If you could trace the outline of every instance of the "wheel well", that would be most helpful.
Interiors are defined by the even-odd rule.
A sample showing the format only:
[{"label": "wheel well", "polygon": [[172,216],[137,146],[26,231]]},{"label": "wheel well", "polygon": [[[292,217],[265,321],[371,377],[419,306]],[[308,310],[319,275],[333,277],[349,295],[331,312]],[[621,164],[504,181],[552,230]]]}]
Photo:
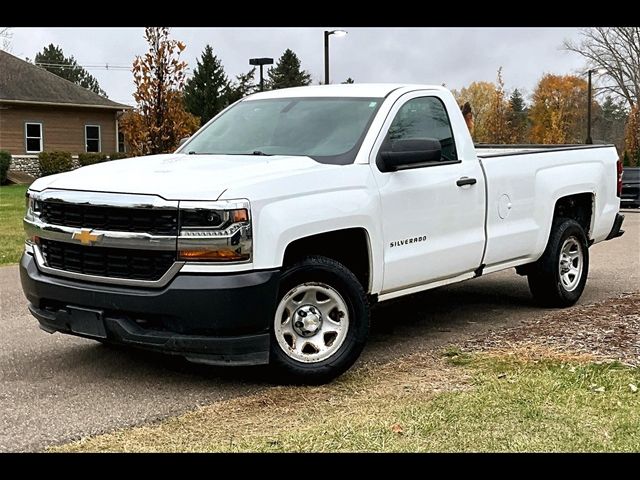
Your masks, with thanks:
[{"label": "wheel well", "polygon": [[359,280],[365,291],[369,291],[370,271],[370,260],[368,234],[364,228],[351,228],[318,234],[296,240],[289,244],[285,251],[283,262],[284,267],[292,264],[308,255],[321,255],[338,261],[351,271]]},{"label": "wheel well", "polygon": [[554,211],[554,220],[558,218],[568,218],[573,219],[583,227],[585,234],[589,237],[593,209],[594,197],[592,193],[581,193],[562,197],[557,200]]}]

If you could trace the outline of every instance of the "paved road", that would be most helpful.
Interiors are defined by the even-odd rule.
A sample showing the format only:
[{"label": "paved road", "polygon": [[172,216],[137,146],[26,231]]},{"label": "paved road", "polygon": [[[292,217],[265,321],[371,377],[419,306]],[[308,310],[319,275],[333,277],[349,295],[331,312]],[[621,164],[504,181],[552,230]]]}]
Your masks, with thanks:
[{"label": "paved road", "polygon": [[[48,445],[181,413],[195,407],[269,387],[262,379],[265,369],[218,369],[193,365],[176,358],[145,352],[111,349],[89,340],[42,332],[27,312],[20,287],[17,266],[0,267],[0,451],[40,450]],[[545,311],[532,306],[525,279],[509,270],[468,282],[381,304],[374,313],[371,340],[363,356],[364,360],[382,362],[402,354],[431,349],[464,339],[475,333],[516,324],[523,319],[543,315]],[[617,293],[640,290],[640,211],[628,211],[625,223],[626,235],[615,241],[598,244],[591,251],[591,273],[581,304],[605,299]]]}]

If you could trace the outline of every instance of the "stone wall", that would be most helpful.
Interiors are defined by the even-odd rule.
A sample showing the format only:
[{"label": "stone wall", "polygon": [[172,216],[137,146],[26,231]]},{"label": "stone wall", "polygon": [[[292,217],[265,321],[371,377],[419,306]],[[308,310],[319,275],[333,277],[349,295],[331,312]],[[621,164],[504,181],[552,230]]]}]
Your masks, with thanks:
[{"label": "stone wall", "polygon": [[[36,178],[40,176],[39,164],[37,155],[14,155],[10,164],[9,171],[16,171],[25,173]],[[76,154],[72,157],[73,169],[79,168],[78,158]]]}]

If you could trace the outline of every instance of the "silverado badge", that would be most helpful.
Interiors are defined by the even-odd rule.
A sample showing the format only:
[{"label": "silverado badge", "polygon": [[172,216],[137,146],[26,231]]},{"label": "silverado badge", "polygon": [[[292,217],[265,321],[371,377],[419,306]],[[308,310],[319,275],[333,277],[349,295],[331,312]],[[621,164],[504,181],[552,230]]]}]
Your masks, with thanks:
[{"label": "silverado badge", "polygon": [[90,245],[93,243],[98,241],[102,238],[103,234],[92,234],[92,229],[81,229],[73,232],[72,237],[73,240],[77,240],[84,245]]}]

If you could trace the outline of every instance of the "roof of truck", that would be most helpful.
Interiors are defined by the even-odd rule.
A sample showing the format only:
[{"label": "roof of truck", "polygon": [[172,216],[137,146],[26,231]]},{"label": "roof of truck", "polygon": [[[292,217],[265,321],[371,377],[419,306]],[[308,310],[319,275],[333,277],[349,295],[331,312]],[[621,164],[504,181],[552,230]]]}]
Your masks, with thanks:
[{"label": "roof of truck", "polygon": [[446,90],[446,88],[436,85],[406,84],[386,84],[364,83],[356,83],[352,84],[318,85],[314,86],[296,87],[267,91],[254,94],[246,98],[253,99],[279,98],[300,97],[354,97],[381,98],[385,97],[394,90],[407,87],[413,89]]}]

